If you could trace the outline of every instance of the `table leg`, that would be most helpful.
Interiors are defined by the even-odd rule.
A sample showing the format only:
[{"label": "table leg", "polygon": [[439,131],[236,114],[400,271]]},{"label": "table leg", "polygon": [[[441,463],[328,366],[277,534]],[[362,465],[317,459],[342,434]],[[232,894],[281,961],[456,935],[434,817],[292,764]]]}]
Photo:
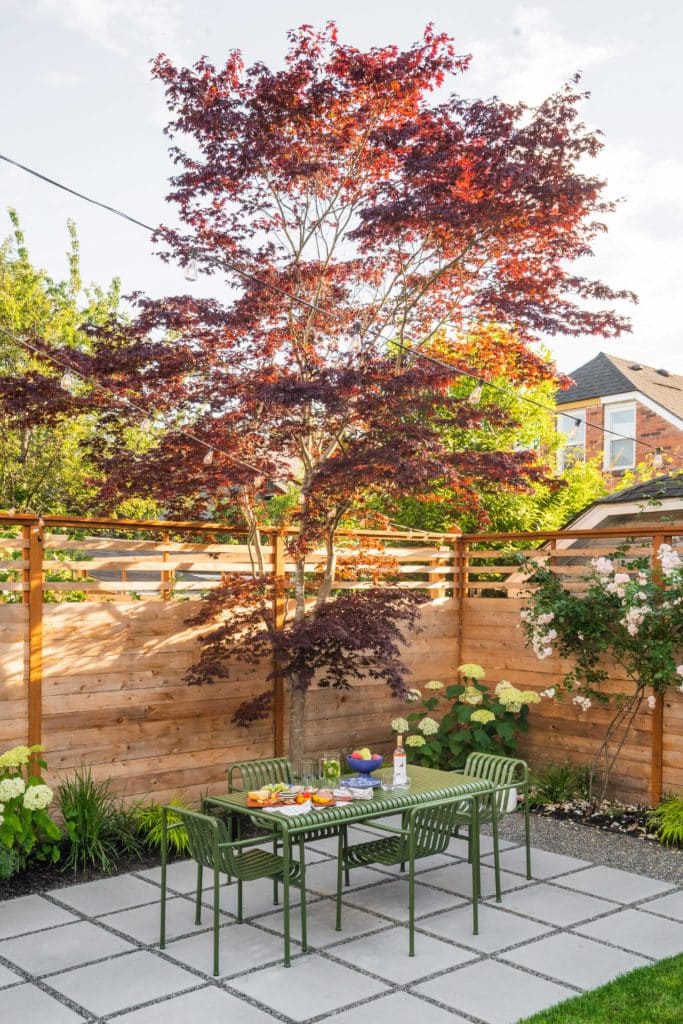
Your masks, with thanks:
[{"label": "table leg", "polygon": [[290,842],[287,825],[283,822],[283,903],[284,925],[284,966],[289,967],[291,963],[290,952]]}]

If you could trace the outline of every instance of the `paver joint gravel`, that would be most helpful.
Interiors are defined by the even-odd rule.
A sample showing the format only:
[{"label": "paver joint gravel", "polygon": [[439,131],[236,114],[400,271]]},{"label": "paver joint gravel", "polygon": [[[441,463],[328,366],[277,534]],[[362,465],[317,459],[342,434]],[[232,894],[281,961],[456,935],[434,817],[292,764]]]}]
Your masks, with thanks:
[{"label": "paver joint gravel", "polygon": [[[415,1024],[509,1024],[683,948],[683,865],[671,857],[659,858],[633,840],[622,840],[616,854],[612,839],[564,830],[561,822],[535,821],[534,879],[525,879],[519,822],[504,823],[502,904],[495,904],[491,883],[492,856],[486,852],[479,936],[472,936],[464,842],[454,839],[446,855],[420,866],[416,886],[416,957],[408,958],[407,883],[394,869],[373,868],[354,873],[345,895],[344,931],[335,932],[333,884],[336,874],[333,851],[324,844],[311,846],[309,952],[303,955],[297,942],[291,969],[282,967],[282,909],[273,905],[271,883],[245,889],[245,925],[236,924],[235,886],[222,888],[221,976],[211,976],[211,915],[207,909],[201,927],[194,926],[193,864],[178,862],[171,867],[168,942],[164,952],[158,949],[159,879],[157,868],[0,903],[0,1002],[3,1020],[37,1024],[184,1024],[201,1019],[204,1024],[267,1024],[278,1021],[284,1024]],[[292,918],[294,942],[299,938],[297,913]]]}]

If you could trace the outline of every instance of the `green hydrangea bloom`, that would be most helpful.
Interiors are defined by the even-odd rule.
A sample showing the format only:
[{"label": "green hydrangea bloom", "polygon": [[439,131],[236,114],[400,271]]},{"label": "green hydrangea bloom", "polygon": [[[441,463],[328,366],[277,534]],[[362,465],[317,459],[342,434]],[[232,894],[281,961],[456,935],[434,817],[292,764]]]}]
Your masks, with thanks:
[{"label": "green hydrangea bloom", "polygon": [[491,721],[495,720],[495,715],[490,711],[486,709],[477,709],[472,714],[470,718],[471,722],[477,722],[482,724],[486,724]]},{"label": "green hydrangea bloom", "polygon": [[458,667],[458,672],[466,678],[475,679],[480,679],[485,677],[485,670],[479,665],[470,663],[466,663]]}]

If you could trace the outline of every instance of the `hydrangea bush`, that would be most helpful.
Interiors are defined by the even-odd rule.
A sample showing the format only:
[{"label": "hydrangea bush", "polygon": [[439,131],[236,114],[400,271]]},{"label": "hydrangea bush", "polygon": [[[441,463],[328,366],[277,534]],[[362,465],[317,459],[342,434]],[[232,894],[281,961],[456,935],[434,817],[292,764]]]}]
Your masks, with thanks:
[{"label": "hydrangea bush", "polygon": [[424,692],[410,698],[409,703],[420,703],[420,707],[392,721],[392,730],[406,736],[405,743],[410,763],[448,770],[462,768],[470,752],[475,751],[514,756],[518,732],[528,729],[527,720],[529,705],[541,702],[536,691],[521,690],[506,680],[501,680],[492,692],[484,681],[485,671],[480,665],[464,664],[458,670],[463,682],[447,685],[438,680],[428,681],[423,688]]},{"label": "hydrangea bush", "polygon": [[[568,591],[555,573],[532,562],[530,581],[535,586],[528,607],[521,612],[521,624],[527,643],[541,660],[554,654],[573,660],[571,669],[542,695],[552,699],[567,699],[587,713],[596,702],[615,710],[593,762],[593,772],[600,765],[604,794],[611,770],[638,711],[645,707],[653,710],[666,691],[675,687],[683,692],[683,564],[677,552],[669,544],[662,544],[654,565],[648,557],[629,558],[626,547],[607,557],[595,558],[583,578],[586,587],[580,593]],[[633,684],[629,692],[616,694],[604,692],[609,673],[608,657],[616,661]]]},{"label": "hydrangea bush", "polygon": [[60,830],[46,812],[53,799],[53,792],[43,781],[40,775],[33,772],[32,764],[45,769],[46,763],[38,757],[43,748],[39,746],[18,746],[0,754],[0,876],[7,878],[24,867],[30,857],[41,860],[58,861],[60,853],[58,843],[61,836]]}]

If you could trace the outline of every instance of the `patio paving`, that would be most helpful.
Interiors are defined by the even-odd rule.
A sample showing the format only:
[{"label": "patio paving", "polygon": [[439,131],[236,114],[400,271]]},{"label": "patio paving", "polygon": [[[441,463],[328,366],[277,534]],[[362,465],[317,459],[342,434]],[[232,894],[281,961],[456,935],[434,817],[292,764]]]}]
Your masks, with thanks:
[{"label": "patio paving", "polygon": [[[668,882],[540,849],[532,851],[533,880],[524,877],[524,846],[506,841],[502,859],[503,902],[497,905],[492,888],[492,856],[485,854],[479,936],[472,935],[466,843],[454,839],[447,854],[419,864],[416,878],[417,956],[408,958],[407,883],[394,869],[364,869],[352,873],[352,888],[345,889],[343,932],[334,931],[334,847],[327,841],[310,846],[309,888],[309,953],[301,953],[298,905],[292,911],[293,960],[291,969],[282,967],[282,910],[273,904],[272,884],[264,881],[245,885],[245,925],[235,923],[235,886],[221,888],[221,977],[211,976],[211,912],[206,908],[200,927],[194,926],[194,866],[189,862],[176,862],[169,871],[168,940],[165,951],[158,949],[159,870],[151,869],[0,903],[0,989],[4,1019],[30,1024],[209,1024],[303,1024],[310,1021],[343,1024],[415,1024],[514,1024],[521,1018],[604,983],[625,972],[683,950],[683,890]],[[203,893],[204,905],[210,907],[211,892]]]}]

